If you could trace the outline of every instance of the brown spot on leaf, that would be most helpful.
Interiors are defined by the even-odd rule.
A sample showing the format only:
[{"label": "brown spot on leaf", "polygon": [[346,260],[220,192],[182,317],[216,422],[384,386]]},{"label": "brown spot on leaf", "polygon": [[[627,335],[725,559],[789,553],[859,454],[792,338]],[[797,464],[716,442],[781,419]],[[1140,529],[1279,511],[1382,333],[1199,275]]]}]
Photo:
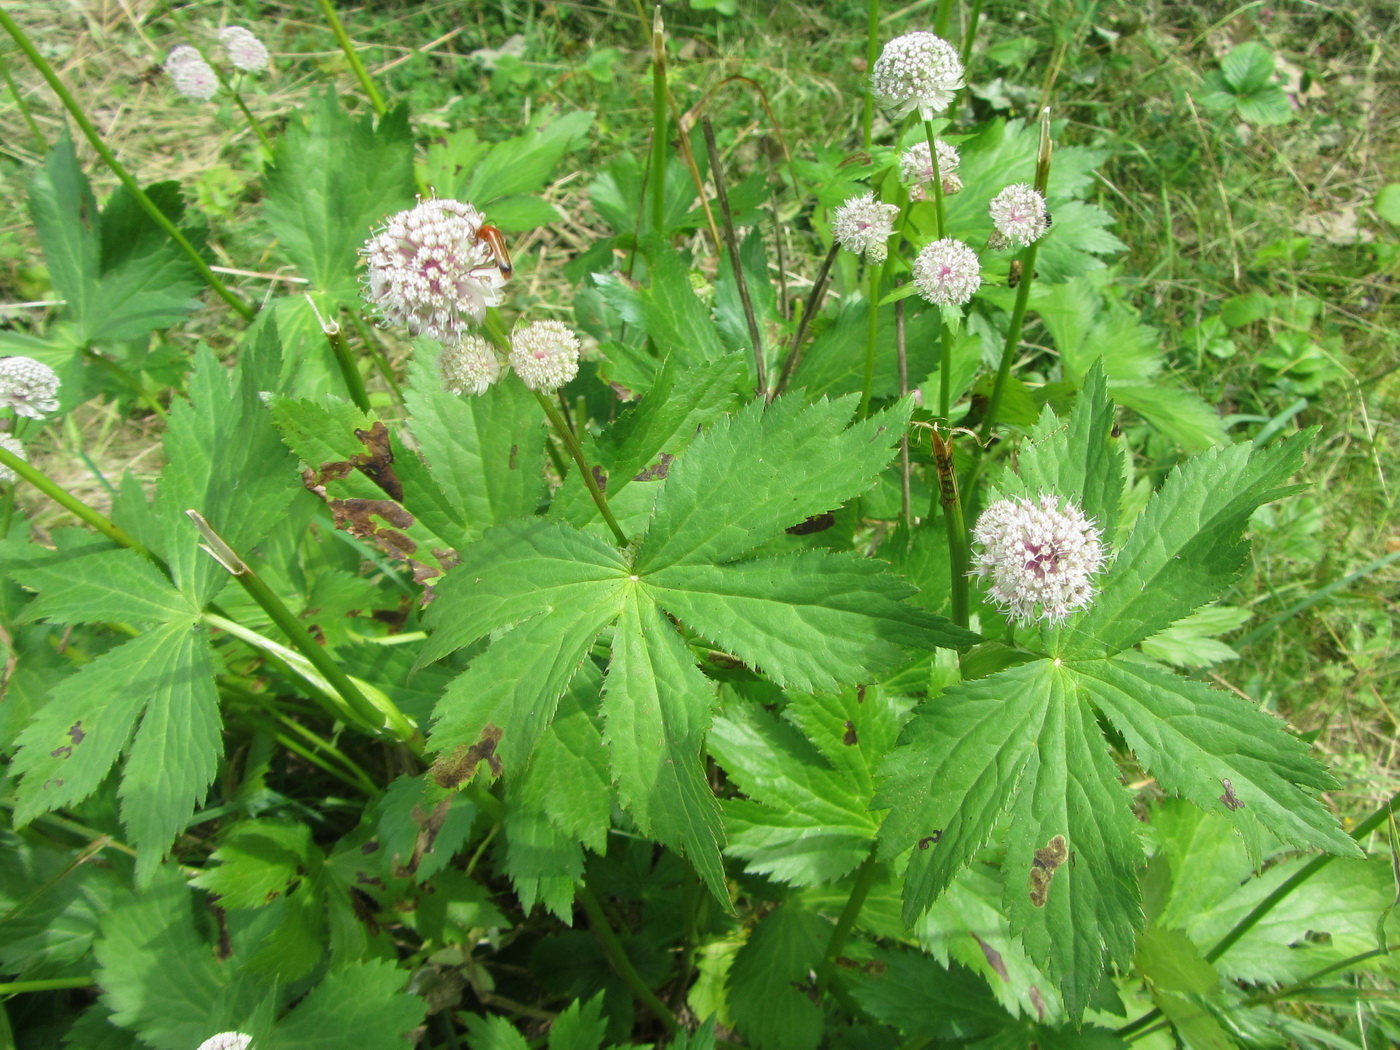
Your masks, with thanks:
[{"label": "brown spot on leaf", "polygon": [[1069,853],[1064,835],[1057,834],[1050,839],[1046,846],[1035,850],[1029,877],[1029,898],[1034,907],[1044,907],[1047,901],[1051,882],[1055,873],[1068,858]]},{"label": "brown spot on leaf", "polygon": [[591,469],[592,477],[600,492],[605,494],[607,489],[608,476],[606,471],[600,465],[594,465]]},{"label": "brown spot on leaf", "polygon": [[80,719],[68,730],[68,734],[73,745],[75,746],[81,743],[86,735],[82,728],[82,723]]},{"label": "brown spot on leaf", "polygon": [[863,703],[866,695],[866,685],[862,684],[857,686],[856,692],[857,703]]},{"label": "brown spot on leaf", "polygon": [[641,482],[664,479],[668,476],[669,468],[675,457],[671,454],[662,452],[657,463],[650,466],[633,476],[632,481]]},{"label": "brown spot on leaf", "polygon": [[1043,995],[1036,984],[1032,983],[1029,987],[1028,992],[1031,1002],[1037,1013],[1039,1020],[1043,1022],[1046,1016],[1046,1005]]},{"label": "brown spot on leaf", "polygon": [[1004,980],[1009,980],[1009,974],[1003,958],[1000,953],[981,938],[974,932],[970,931],[971,935],[977,942],[990,967]]},{"label": "brown spot on leaf", "polygon": [[72,746],[61,746],[49,753],[51,757],[66,759],[72,756]]},{"label": "brown spot on leaf", "polygon": [[834,513],[828,512],[809,517],[801,523],[783,530],[790,535],[801,536],[813,534],[828,530],[834,526],[835,522]]},{"label": "brown spot on leaf", "polygon": [[360,846],[360,852],[364,855],[370,855],[376,852],[380,849],[380,845],[377,839],[373,839]]},{"label": "brown spot on leaf", "polygon": [[858,744],[858,735],[854,723],[847,719],[844,723],[844,733],[842,739],[843,746],[854,746]]},{"label": "brown spot on leaf", "polygon": [[512,444],[509,452],[508,469],[513,470],[517,469],[518,444]]},{"label": "brown spot on leaf", "polygon": [[[420,806],[414,806],[411,814],[412,818],[419,828],[411,856],[406,864],[394,864],[393,874],[397,877],[410,877],[416,872],[423,855],[430,852],[451,808],[451,798],[438,802],[431,812],[424,811]],[[492,754],[488,760],[492,762],[493,773],[499,776],[499,760]]]},{"label": "brown spot on leaf", "polygon": [[495,752],[503,733],[502,728],[487,722],[478,741],[471,745],[460,745],[448,756],[439,759],[430,767],[429,775],[438,786],[447,789],[454,789],[475,775],[478,765],[483,761],[487,762],[493,776],[500,776],[504,768]]}]

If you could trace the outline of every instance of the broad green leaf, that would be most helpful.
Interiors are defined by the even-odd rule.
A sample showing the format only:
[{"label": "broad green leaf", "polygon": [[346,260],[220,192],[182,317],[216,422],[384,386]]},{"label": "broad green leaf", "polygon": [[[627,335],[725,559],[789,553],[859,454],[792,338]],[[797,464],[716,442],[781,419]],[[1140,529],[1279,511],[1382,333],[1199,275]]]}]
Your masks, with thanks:
[{"label": "broad green leaf", "polygon": [[472,1050],[530,1050],[529,1044],[524,1037],[512,1024],[509,1018],[499,1015],[483,1016],[468,1014],[466,1018],[468,1040]]},{"label": "broad green leaf", "polygon": [[1141,642],[1140,649],[1145,655],[1179,668],[1192,669],[1209,666],[1238,658],[1239,652],[1220,640],[1218,636],[1241,629],[1251,616],[1247,609],[1222,605],[1203,608]]},{"label": "broad green leaf", "polygon": [[1373,208],[1380,217],[1393,226],[1400,226],[1400,183],[1389,183],[1376,193],[1373,202]]},{"label": "broad green leaf", "polygon": [[280,897],[289,886],[305,874],[313,851],[310,829],[306,824],[269,819],[258,819],[239,823],[224,833],[219,847],[211,856],[219,864],[207,867],[193,880],[193,884],[218,895],[220,907],[236,909],[261,907]]},{"label": "broad green leaf", "polygon": [[826,919],[789,901],[761,918],[735,957],[728,981],[730,1012],[736,1028],[759,1050],[816,1050],[823,1037],[823,1017],[821,1009],[795,984],[804,981],[821,960],[831,930]]},{"label": "broad green leaf", "polygon": [[[778,720],[755,703],[728,703],[724,714],[716,719],[708,740],[709,751],[748,800],[724,801],[725,822],[731,843],[726,851],[745,860],[747,870],[798,886],[832,882],[851,872],[866,858],[879,826],[879,819],[868,810],[874,786],[870,781],[850,783],[846,770],[835,768],[797,728]],[[859,738],[848,749],[860,754]]]},{"label": "broad green leaf", "polygon": [[1039,244],[1036,259],[1036,268],[1040,279],[1050,283],[1066,280],[1103,267],[1105,263],[1096,256],[1115,254],[1127,250],[1127,245],[1106,229],[1114,220],[1108,212],[1096,205],[1080,201],[1055,202],[1052,198],[1053,226]]},{"label": "broad green leaf", "polygon": [[1134,959],[1137,970],[1151,989],[1154,1000],[1186,1045],[1204,1050],[1231,1050],[1239,1044],[1228,1036],[1211,1012],[1211,999],[1219,999],[1220,983],[1215,968],[1204,960],[1199,950],[1181,930],[1150,926],[1142,933]]},{"label": "broad green leaf", "polygon": [[81,170],[70,138],[64,134],[49,153],[42,168],[36,170],[29,188],[28,205],[56,292],[66,301],[66,309],[71,316],[82,318],[91,312],[97,297],[101,270],[101,248],[98,233],[99,211],[89,184]]},{"label": "broad green leaf", "polygon": [[929,1041],[954,1040],[959,1042],[990,1034],[1010,1025],[1012,1021],[995,1000],[981,978],[956,963],[950,966],[918,952],[881,950],[874,956],[883,965],[881,969],[857,980],[853,994],[862,1007],[878,1020],[897,1029],[906,1039]]},{"label": "broad green leaf", "polygon": [[1072,664],[1074,677],[1133,749],[1144,768],[1155,777],[1163,789],[1226,818],[1240,832],[1254,857],[1260,855],[1259,825],[1293,845],[1322,848],[1345,856],[1359,856],[1361,851],[1314,794],[1335,787],[1335,781],[1309,753],[1308,745],[1288,733],[1281,722],[1241,698],[1148,666],[1122,661],[1085,661]]},{"label": "broad green leaf", "polygon": [[10,831],[0,833],[0,949],[0,965],[6,973],[28,980],[74,976],[89,973],[91,952],[101,915],[130,892],[115,869],[99,863],[77,863],[79,851],[54,848],[41,841],[29,841]]},{"label": "broad green leaf", "polygon": [[54,623],[72,624],[111,621],[133,623],[193,622],[200,613],[149,560],[133,551],[124,549],[102,551],[16,572],[13,577],[28,588],[38,591],[38,597],[24,610],[26,620],[45,619]]},{"label": "broad green leaf", "polygon": [[430,778],[402,776],[395,780],[379,798],[376,808],[378,819],[378,839],[389,873],[396,877],[410,877],[421,884],[448,866],[466,841],[476,816],[476,808],[465,794],[459,792],[449,793],[431,782]]},{"label": "broad green leaf", "polygon": [[1237,97],[1235,102],[1236,110],[1244,121],[1256,124],[1271,125],[1278,125],[1286,123],[1293,119],[1294,113],[1288,97],[1283,88],[1277,85],[1268,85],[1255,92]]},{"label": "broad green leaf", "polygon": [[479,396],[457,397],[444,389],[433,362],[416,357],[405,399],[413,434],[434,478],[456,511],[467,543],[479,540],[486,529],[511,518],[533,515],[545,490],[544,463],[546,438],[543,413],[534,394],[517,382],[499,382]]},{"label": "broad green leaf", "polygon": [[[563,922],[572,923],[575,886],[582,880],[584,872],[584,851],[578,839],[562,831],[550,821],[544,812],[529,805],[514,805],[508,796],[503,823],[505,847],[502,871],[510,880],[524,910],[528,914],[538,902]],[[509,782],[506,792],[511,793]]]},{"label": "broad green leaf", "polygon": [[1219,597],[1241,568],[1247,548],[1241,537],[1255,508],[1293,491],[1285,481],[1299,466],[1309,434],[1298,434],[1265,450],[1252,453],[1247,443],[1205,452],[1174,471],[1143,512],[1100,586],[1101,590],[1083,617],[1070,623],[1064,655],[1107,650],[1110,654],[1128,648]]},{"label": "broad green leaf", "polygon": [[689,273],[679,253],[661,238],[650,238],[647,242],[647,257],[650,269],[650,283],[641,293],[643,325],[662,358],[669,356],[688,366],[696,365],[723,357],[726,353],[708,309],[700,300],[690,282]]},{"label": "broad green leaf", "polygon": [[489,222],[507,234],[524,232],[564,221],[564,217],[555,206],[540,198],[526,195],[517,195],[494,202],[490,207]]},{"label": "broad green leaf", "polygon": [[[869,326],[868,298],[845,300],[836,316],[815,335],[793,374],[791,387],[805,389],[809,398],[832,397],[861,391]],[[926,309],[918,311],[906,310],[906,348],[910,383],[914,385],[937,368],[939,360],[940,318],[937,310]],[[876,344],[876,368],[871,392],[876,397],[894,397],[899,393],[898,364],[895,340],[896,329],[894,305],[878,307],[879,319]]]},{"label": "broad green leaf", "polygon": [[510,520],[488,531],[481,541],[462,551],[462,561],[441,580],[424,620],[433,632],[417,663],[424,666],[497,629],[542,613],[604,602],[618,591],[630,571],[616,550],[602,541],[561,524],[537,519]]},{"label": "broad green leaf", "polygon": [[888,669],[907,659],[906,649],[953,648],[971,646],[978,637],[905,600],[915,592],[913,586],[885,572],[883,564],[856,554],[811,550],[780,557],[725,565],[671,564],[645,577],[656,601],[671,613],[750,665],[761,668],[781,686],[807,691],[839,689],[843,685],[870,679],[872,673]]},{"label": "broad green leaf", "polygon": [[332,971],[280,1022],[266,1040],[258,1040],[258,1050],[341,1050],[352,1045],[359,1050],[408,1050],[413,1044],[413,1032],[426,1014],[426,1001],[404,991],[409,975],[395,960],[366,961]]},{"label": "broad green leaf", "polygon": [[1257,91],[1269,84],[1274,74],[1275,62],[1272,51],[1259,43],[1252,41],[1238,45],[1221,60],[1221,70],[1227,82],[1239,94],[1249,94]]},{"label": "broad green leaf", "polygon": [[377,222],[413,204],[415,189],[412,167],[413,150],[406,106],[401,106],[375,122],[371,115],[356,119],[342,108],[335,93],[328,90],[309,106],[306,121],[294,117],[278,140],[266,175],[265,218],[283,250],[311,282],[312,291],[325,292],[341,303],[358,303],[359,288],[355,273],[359,252]]},{"label": "broad green leaf", "polygon": [[621,618],[613,639],[613,658],[606,677],[602,708],[609,756],[619,795],[643,832],[665,845],[683,851],[717,899],[727,905],[729,900],[719,850],[723,839],[718,805],[704,776],[700,755],[705,733],[709,729],[715,702],[715,687],[699,670],[680,636],[640,588],[632,587],[624,592]]},{"label": "broad green leaf", "polygon": [[[270,413],[275,426],[289,448],[306,464],[316,467],[329,463],[348,460],[365,452],[363,442],[354,435],[356,430],[368,431],[376,421],[373,416],[363,413],[348,399],[327,394],[319,399],[298,399],[287,397],[275,397],[269,403]],[[373,485],[373,492],[383,496],[383,490]]]},{"label": "broad green leaf", "polygon": [[501,198],[519,194],[534,194],[543,189],[554,169],[567,151],[583,144],[592,125],[594,114],[588,110],[562,115],[545,126],[493,145],[472,170],[463,197],[484,207]]},{"label": "broad green leaf", "polygon": [[653,523],[637,555],[636,572],[648,574],[671,565],[726,561],[773,538],[812,515],[836,509],[844,501],[868,489],[892,457],[912,409],[910,400],[848,427],[853,398],[805,404],[793,395],[766,405],[756,400],[737,415],[723,419],[698,439],[672,469],[666,486],[658,498]]},{"label": "broad green leaf", "polygon": [[1223,421],[1217,411],[1201,399],[1195,392],[1175,384],[1161,382],[1151,386],[1121,383],[1112,384],[1111,391],[1115,400],[1132,410],[1190,453],[1198,453],[1210,447],[1227,444],[1229,440]]}]

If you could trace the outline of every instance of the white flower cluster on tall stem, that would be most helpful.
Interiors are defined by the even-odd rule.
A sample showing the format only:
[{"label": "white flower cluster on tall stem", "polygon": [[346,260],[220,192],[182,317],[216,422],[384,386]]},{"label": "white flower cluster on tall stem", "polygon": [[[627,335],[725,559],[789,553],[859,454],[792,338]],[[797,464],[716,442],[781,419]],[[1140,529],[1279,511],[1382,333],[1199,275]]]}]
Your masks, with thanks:
[{"label": "white flower cluster on tall stem", "polygon": [[946,109],[963,83],[964,69],[956,48],[932,32],[915,32],[895,38],[885,45],[872,70],[870,87],[877,100],[898,119],[917,109],[921,119],[927,120]]},{"label": "white flower cluster on tall stem", "polygon": [[573,330],[557,320],[540,320],[517,329],[512,336],[512,346],[509,358],[510,366],[528,389],[545,393],[553,392],[574,378],[578,371],[580,352],[580,340]]},{"label": "white flower cluster on tall stem", "polygon": [[868,193],[861,197],[849,199],[836,209],[832,226],[834,239],[845,249],[862,256],[869,262],[875,264],[882,263],[888,254],[888,240],[893,233],[893,223],[899,212],[898,206],[877,201],[873,193]]},{"label": "white flower cluster on tall stem", "polygon": [[[935,177],[928,142],[921,141],[902,152],[900,159],[901,178],[904,182],[913,184],[911,194],[912,199],[922,199],[925,195],[924,184],[931,184]],[[962,180],[956,173],[960,163],[960,156],[955,148],[941,139],[936,139],[939,178],[945,195],[954,195],[963,188]]]},{"label": "white flower cluster on tall stem", "polygon": [[[0,434],[0,445],[18,458],[27,462],[28,458],[20,441],[8,434]],[[18,481],[18,474],[12,469],[0,463],[0,483],[12,483]]]},{"label": "white flower cluster on tall stem", "polygon": [[1006,187],[990,202],[989,209],[996,230],[1007,243],[1017,246],[1026,246],[1036,241],[1049,229],[1050,221],[1044,197],[1029,184],[1019,183]]},{"label": "white flower cluster on tall stem", "polygon": [[164,67],[177,91],[186,98],[198,101],[206,101],[213,97],[219,86],[216,74],[196,48],[181,44],[171,50]]},{"label": "white flower cluster on tall stem", "polygon": [[918,255],[913,265],[913,279],[919,294],[926,300],[940,306],[962,305],[968,301],[981,285],[980,265],[976,252],[966,244],[953,238],[945,238],[925,246]]},{"label": "white flower cluster on tall stem", "polygon": [[268,68],[270,59],[268,49],[250,30],[239,26],[229,26],[220,31],[218,36],[232,65],[243,72],[258,72]]},{"label": "white flower cluster on tall stem", "polygon": [[58,409],[57,393],[60,383],[58,376],[49,366],[27,357],[17,356],[0,359],[0,408],[8,407],[18,416],[40,419]]},{"label": "white flower cluster on tall stem", "polygon": [[1053,494],[1043,494],[1035,501],[1018,498],[998,500],[979,516],[972,539],[983,548],[976,559],[972,575],[989,580],[989,595],[1013,622],[1024,625],[1043,619],[1053,624],[1063,621],[1072,610],[1088,603],[1094,593],[1092,577],[1102,567],[1104,554],[1099,531],[1078,506]]},{"label": "white flower cluster on tall stem", "polygon": [[448,344],[461,341],[469,325],[481,325],[487,308],[501,304],[505,278],[489,243],[478,236],[485,219],[472,205],[454,200],[433,198],[392,216],[361,250],[368,262],[366,300],[387,323],[403,325],[416,335],[426,335]]},{"label": "white flower cluster on tall stem", "polygon": [[502,369],[501,362],[496,352],[485,339],[477,335],[467,335],[458,343],[445,345],[439,357],[439,367],[445,388],[451,393],[478,395],[482,394],[499,379]]}]

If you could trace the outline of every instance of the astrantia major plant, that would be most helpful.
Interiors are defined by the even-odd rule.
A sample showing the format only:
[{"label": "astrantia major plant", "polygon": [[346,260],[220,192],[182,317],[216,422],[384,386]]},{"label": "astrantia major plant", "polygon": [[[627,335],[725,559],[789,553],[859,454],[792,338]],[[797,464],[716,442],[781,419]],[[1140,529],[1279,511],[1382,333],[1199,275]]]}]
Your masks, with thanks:
[{"label": "astrantia major plant", "polygon": [[[1052,120],[976,122],[961,101],[971,51],[923,29],[892,39],[870,69],[871,149],[796,147],[783,184],[726,169],[745,141],[667,73],[669,39],[659,15],[649,30],[651,151],[621,149],[589,171],[597,133],[616,134],[628,111],[535,114],[525,128],[469,127],[393,105],[326,4],[348,78],[275,115],[276,141],[232,95],[265,150],[243,230],[208,239],[174,184],[139,185],[74,102],[68,113],[122,185],[100,205],[65,138],[28,179],[29,208],[56,292],[59,323],[9,340],[28,356],[0,360],[3,628],[16,656],[0,724],[7,753],[0,959],[9,995],[49,996],[72,1044],[198,1050],[647,1045],[807,1050],[826,1044],[1122,1045],[1163,1016],[1203,1040],[1201,1015],[1231,1010],[1257,959],[1311,930],[1317,965],[1344,963],[1372,946],[1310,906],[1264,930],[1258,921],[1334,854],[1337,872],[1384,922],[1385,878],[1317,799],[1334,782],[1283,723],[1245,699],[1172,672],[1147,653],[1229,589],[1245,565],[1251,515],[1293,491],[1307,432],[1230,445],[1212,409],[1180,387],[1142,385],[1163,363],[1094,283],[1119,245],[1089,194],[1097,150],[1054,142]],[[100,512],[56,452],[63,409],[98,396],[162,432],[161,466],[112,477]],[[1214,929],[1181,918],[1194,842],[1237,842]],[[1124,405],[1151,423],[1153,463],[1174,440],[1196,452],[1128,490]],[[267,50],[247,29],[179,26],[246,73],[267,68]],[[189,47],[168,65],[177,88],[210,98],[219,76]],[[50,85],[63,83],[3,9],[0,23]],[[227,312],[186,338],[198,291]],[[566,159],[584,172],[545,189]],[[693,101],[713,122],[689,134]],[[1038,310],[1044,337],[1020,338]]]}]

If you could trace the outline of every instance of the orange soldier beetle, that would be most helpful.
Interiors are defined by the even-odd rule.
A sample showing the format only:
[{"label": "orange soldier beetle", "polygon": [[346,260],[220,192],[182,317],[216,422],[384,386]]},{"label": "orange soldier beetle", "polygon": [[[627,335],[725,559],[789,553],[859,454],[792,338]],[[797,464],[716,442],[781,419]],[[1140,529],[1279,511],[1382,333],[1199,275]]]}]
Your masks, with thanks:
[{"label": "orange soldier beetle", "polygon": [[482,224],[477,231],[477,240],[486,242],[495,256],[496,264],[503,278],[508,280],[512,276],[513,268],[508,250],[502,232],[495,226],[488,224]]}]

